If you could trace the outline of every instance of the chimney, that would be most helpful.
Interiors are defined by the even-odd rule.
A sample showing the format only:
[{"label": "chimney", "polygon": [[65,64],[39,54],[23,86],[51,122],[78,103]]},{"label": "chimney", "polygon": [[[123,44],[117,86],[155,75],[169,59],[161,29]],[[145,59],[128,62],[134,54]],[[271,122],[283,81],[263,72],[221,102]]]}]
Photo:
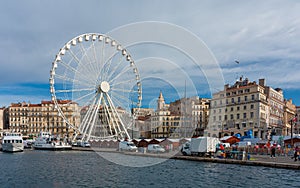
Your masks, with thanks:
[{"label": "chimney", "polygon": [[265,79],[259,79],[259,85],[264,87],[265,85]]}]

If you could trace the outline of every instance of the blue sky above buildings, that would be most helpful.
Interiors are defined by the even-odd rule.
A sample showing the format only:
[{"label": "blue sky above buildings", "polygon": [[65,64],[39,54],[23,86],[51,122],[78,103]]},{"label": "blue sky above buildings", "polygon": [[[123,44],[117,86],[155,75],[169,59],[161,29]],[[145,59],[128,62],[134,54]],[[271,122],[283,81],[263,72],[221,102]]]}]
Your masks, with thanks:
[{"label": "blue sky above buildings", "polygon": [[[35,0],[19,1],[3,1],[0,10],[0,62],[0,106],[7,106],[12,102],[29,101],[33,103],[38,103],[42,100],[50,100],[48,80],[52,62],[56,54],[65,43],[74,37],[87,32],[107,33],[116,28],[131,23],[147,21],[155,21],[175,24],[192,32],[204,42],[214,55],[221,68],[225,83],[233,84],[238,77],[242,75],[252,81],[256,81],[260,78],[265,78],[268,86],[282,88],[286,99],[292,98],[296,105],[300,105],[299,95],[300,91],[300,2],[296,1],[267,0],[262,2],[258,0],[250,1],[192,1],[168,0],[140,1],[136,0],[130,1],[105,1],[91,0],[87,1],[71,0],[61,1],[57,0],[44,2]],[[156,44],[145,44],[133,46],[129,48],[143,79],[143,90],[144,106],[153,106],[153,103],[157,98],[161,89],[167,102],[173,101],[184,95],[186,87],[187,96],[193,96],[196,92],[190,92],[192,86],[197,90],[196,94],[202,97],[210,97],[211,91],[205,76],[201,70],[196,70],[186,56],[175,49]],[[178,77],[177,69],[182,69],[188,74],[187,78]],[[156,67],[152,67],[151,60],[156,62]],[[176,80],[171,83],[165,80]],[[239,60],[239,65],[234,61]],[[149,57],[148,61],[142,61]]]}]

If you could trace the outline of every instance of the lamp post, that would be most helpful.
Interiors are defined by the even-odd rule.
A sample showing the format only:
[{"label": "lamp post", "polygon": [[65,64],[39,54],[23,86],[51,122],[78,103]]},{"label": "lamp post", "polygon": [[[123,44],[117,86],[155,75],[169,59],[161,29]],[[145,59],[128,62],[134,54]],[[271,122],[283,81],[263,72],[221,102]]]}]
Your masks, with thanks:
[{"label": "lamp post", "polygon": [[293,121],[296,122],[297,122],[297,116],[299,115],[295,114],[295,117],[291,119],[291,123],[290,121],[291,125],[291,147],[293,147]]}]

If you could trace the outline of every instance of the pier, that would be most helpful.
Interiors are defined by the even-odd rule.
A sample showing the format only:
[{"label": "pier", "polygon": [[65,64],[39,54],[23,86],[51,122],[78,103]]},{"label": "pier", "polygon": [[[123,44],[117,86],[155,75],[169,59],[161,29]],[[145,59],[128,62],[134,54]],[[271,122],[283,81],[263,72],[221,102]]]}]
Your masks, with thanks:
[{"label": "pier", "polygon": [[74,152],[75,151],[79,151],[102,152],[106,152],[121,153],[127,155],[132,155],[144,157],[153,157],[166,158],[178,160],[186,160],[204,162],[220,163],[229,164],[245,165],[252,166],[263,166],[267,167],[278,168],[293,169],[300,170],[300,161],[295,161],[290,157],[292,156],[279,156],[275,158],[270,158],[270,156],[268,155],[258,155],[260,154],[250,156],[250,160],[242,160],[230,159],[214,158],[194,156],[183,156],[180,152],[160,153],[162,154],[151,153],[129,152],[121,152],[116,150],[118,149],[114,148],[91,148],[73,147]]}]

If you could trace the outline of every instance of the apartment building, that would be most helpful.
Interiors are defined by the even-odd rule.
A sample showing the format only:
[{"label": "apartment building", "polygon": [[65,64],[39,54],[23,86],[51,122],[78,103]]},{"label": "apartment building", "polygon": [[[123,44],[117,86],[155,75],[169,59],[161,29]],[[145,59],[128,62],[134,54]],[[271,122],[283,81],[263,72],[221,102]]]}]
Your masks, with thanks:
[{"label": "apartment building", "polygon": [[283,134],[284,126],[283,118],[284,114],[284,107],[285,105],[283,93],[282,89],[278,88],[274,89],[268,86],[265,86],[265,91],[268,103],[268,110],[267,117],[268,129],[270,129],[272,135],[281,135]]},{"label": "apartment building", "polygon": [[161,91],[157,101],[157,109],[154,114],[151,118],[151,131],[152,138],[176,138],[198,136],[203,136],[203,135],[208,123],[209,109],[209,99],[205,99],[197,97],[185,98],[180,99],[170,103],[166,105]]},{"label": "apartment building", "polygon": [[[284,107],[283,120],[282,135],[287,136],[291,134],[291,130],[292,126],[291,124],[293,124],[294,126],[295,122],[293,120],[295,116],[296,112],[296,106],[293,104],[291,99],[287,100],[284,100]],[[294,130],[295,130],[296,127],[294,127]],[[294,131],[292,132],[296,133]]]},{"label": "apartment building", "polygon": [[[20,103],[13,103],[8,107],[9,125],[9,129],[16,132],[20,132],[24,135],[35,135],[42,131],[49,131],[53,134],[61,135],[62,136],[67,135],[71,137],[73,136],[73,131],[62,116],[58,111],[56,106],[53,101],[41,101],[41,104],[33,104],[24,102]],[[76,127],[78,127],[80,123],[80,110],[77,103],[75,103],[69,100],[59,100],[58,104],[62,110],[63,114],[69,123]]]},{"label": "apartment building", "polygon": [[221,137],[229,135],[239,134],[244,137],[249,129],[253,131],[253,136],[261,138],[267,138],[270,133],[267,120],[268,108],[267,96],[265,93],[265,79],[260,79],[258,85],[255,81],[251,82],[246,78],[244,79],[241,77],[234,85],[230,86],[228,84],[224,86],[224,90],[213,94],[210,107],[210,115],[209,119],[208,128],[205,132],[205,136]]}]

